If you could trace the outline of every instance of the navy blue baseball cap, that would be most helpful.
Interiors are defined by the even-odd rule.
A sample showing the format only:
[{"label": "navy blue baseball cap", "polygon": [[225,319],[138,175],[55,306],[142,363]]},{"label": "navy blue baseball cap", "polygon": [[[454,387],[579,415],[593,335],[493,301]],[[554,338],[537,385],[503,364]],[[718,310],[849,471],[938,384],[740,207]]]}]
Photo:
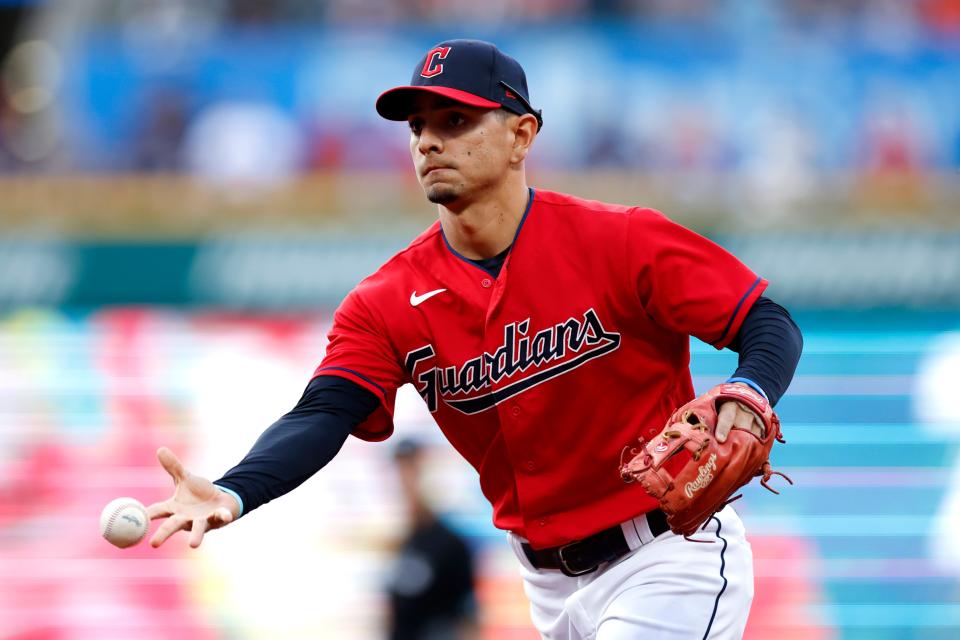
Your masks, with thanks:
[{"label": "navy blue baseball cap", "polygon": [[519,115],[529,113],[537,117],[538,129],[543,126],[541,111],[533,108],[530,102],[525,73],[517,60],[503,53],[493,44],[477,40],[456,39],[439,43],[428,51],[420,60],[414,70],[410,84],[393,88],[381,94],[376,103],[377,112],[387,120],[404,121],[409,116],[413,97],[419,92],[433,93],[467,105],[490,109],[503,108]]}]

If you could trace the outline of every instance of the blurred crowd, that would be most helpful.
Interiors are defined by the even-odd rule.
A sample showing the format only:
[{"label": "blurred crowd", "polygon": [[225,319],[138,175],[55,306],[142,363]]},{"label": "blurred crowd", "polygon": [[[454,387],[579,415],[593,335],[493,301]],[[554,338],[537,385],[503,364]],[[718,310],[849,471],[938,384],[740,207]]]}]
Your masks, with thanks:
[{"label": "blurred crowd", "polygon": [[411,22],[443,24],[478,20],[494,24],[518,20],[525,21],[602,18],[608,17],[647,22],[671,22],[718,25],[745,12],[770,11],[786,24],[807,27],[819,24],[832,28],[859,24],[873,26],[885,22],[907,23],[937,32],[956,34],[960,24],[960,4],[955,0],[545,0],[488,0],[482,3],[468,0],[207,0],[201,3],[182,1],[159,3],[146,0],[114,0],[99,3],[105,9],[96,15],[98,21],[118,23],[168,12],[187,12],[219,25],[277,26],[298,22],[328,22],[398,23]]},{"label": "blurred crowd", "polygon": [[535,105],[544,109],[546,125],[537,164],[549,169],[610,168],[636,171],[753,175],[757,186],[783,195],[808,189],[813,176],[828,174],[897,175],[950,172],[960,163],[960,0],[721,0],[396,0],[213,0],[205,1],[92,0],[88,2],[13,2],[6,5],[0,122],[0,171],[193,173],[215,180],[243,179],[271,183],[313,171],[398,169],[408,167],[405,134],[377,118],[371,106],[379,91],[406,80],[417,57],[429,45],[446,37],[474,36],[494,40],[526,66]]}]

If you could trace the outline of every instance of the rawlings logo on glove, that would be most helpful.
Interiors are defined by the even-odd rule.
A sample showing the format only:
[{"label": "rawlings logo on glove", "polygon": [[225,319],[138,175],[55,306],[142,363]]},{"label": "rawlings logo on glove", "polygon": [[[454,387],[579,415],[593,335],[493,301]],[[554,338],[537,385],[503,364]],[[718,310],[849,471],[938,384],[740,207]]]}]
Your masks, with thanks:
[{"label": "rawlings logo on glove", "polygon": [[689,482],[685,485],[684,493],[688,498],[692,498],[694,493],[698,490],[708,485],[713,479],[713,472],[716,468],[716,454],[711,454],[707,463],[699,468],[698,475],[695,481]]},{"label": "rawlings logo on glove", "polygon": [[[640,439],[639,447],[629,449],[630,460],[624,463],[621,458],[620,473],[625,482],[638,481],[648,493],[658,500],[672,530],[687,537],[693,534],[715,513],[741,495],[731,496],[754,477],[761,476],[761,485],[774,493],[779,493],[767,484],[772,475],[781,475],[792,485],[792,480],[782,473],[772,470],[768,459],[775,439],[783,443],[779,419],[766,400],[752,389],[737,384],[723,383],[675,411],[661,432],[649,442]],[[734,425],[724,442],[719,442],[715,435],[720,407],[727,402],[737,402],[754,413],[764,428],[763,437]],[[671,474],[665,467],[677,455],[687,455],[688,459],[683,466],[668,465],[677,472]]]}]

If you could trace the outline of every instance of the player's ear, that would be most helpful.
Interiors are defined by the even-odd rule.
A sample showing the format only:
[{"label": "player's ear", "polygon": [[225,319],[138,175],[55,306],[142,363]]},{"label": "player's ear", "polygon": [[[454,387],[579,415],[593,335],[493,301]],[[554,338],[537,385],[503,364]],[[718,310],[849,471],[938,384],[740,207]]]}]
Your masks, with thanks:
[{"label": "player's ear", "polygon": [[510,160],[515,163],[523,162],[530,148],[537,133],[538,126],[536,118],[531,114],[525,114],[518,117],[514,120],[514,139],[513,152]]}]

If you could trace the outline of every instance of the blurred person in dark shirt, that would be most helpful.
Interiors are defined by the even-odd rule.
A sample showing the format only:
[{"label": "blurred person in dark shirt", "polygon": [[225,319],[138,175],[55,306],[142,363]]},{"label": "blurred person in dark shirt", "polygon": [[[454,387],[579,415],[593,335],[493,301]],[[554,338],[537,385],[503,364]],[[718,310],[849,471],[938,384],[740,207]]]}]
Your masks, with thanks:
[{"label": "blurred person in dark shirt", "polygon": [[430,505],[421,488],[425,459],[424,444],[412,439],[403,439],[394,450],[400,487],[409,519],[409,529],[401,543],[386,586],[389,599],[390,614],[388,640],[463,640],[473,637],[474,623],[474,571],[472,554],[465,540],[442,521]]}]

